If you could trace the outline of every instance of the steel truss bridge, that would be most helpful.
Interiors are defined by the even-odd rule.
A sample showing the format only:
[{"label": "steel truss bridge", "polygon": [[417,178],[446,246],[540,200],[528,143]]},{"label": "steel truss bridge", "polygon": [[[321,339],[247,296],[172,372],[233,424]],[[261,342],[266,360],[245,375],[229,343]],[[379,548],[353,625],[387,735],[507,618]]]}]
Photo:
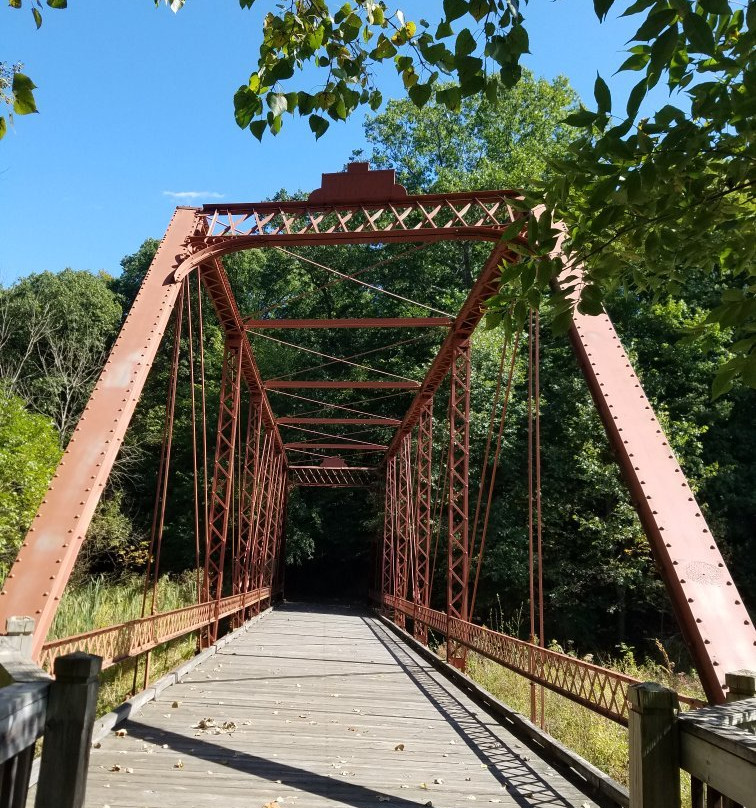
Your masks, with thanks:
[{"label": "steel truss bridge", "polygon": [[[11,617],[28,616],[34,619],[33,657],[46,668],[67,651],[84,650],[101,656],[105,667],[143,656],[167,641],[198,631],[202,648],[212,647],[226,627],[238,627],[276,602],[283,593],[287,497],[293,487],[373,487],[383,499],[384,528],[375,542],[371,600],[384,616],[426,645],[430,634],[444,639],[448,663],[461,670],[472,651],[621,724],[628,724],[627,692],[634,679],[544,647],[542,625],[527,642],[473,623],[475,538],[487,531],[487,510],[470,502],[471,336],[483,317],[485,301],[498,292],[502,268],[515,261],[529,217],[514,191],[493,191],[413,196],[395,183],[393,171],[369,171],[367,164],[351,164],[345,173],[324,174],[322,187],[303,200],[177,208],[0,595],[0,627]],[[576,310],[569,337],[627,485],[710,704],[725,701],[725,673],[756,668],[756,634],[720,551],[608,316],[584,316]],[[161,345],[172,361],[156,496],[148,579],[157,580],[166,502],[169,498],[177,384],[181,361],[191,374],[195,505],[194,522],[200,586],[197,604],[166,613],[148,605],[140,619],[49,642],[48,634],[97,505],[117,460],[135,409]],[[315,265],[335,276],[331,283],[359,283],[376,295],[391,293],[359,272],[349,275],[292,252],[299,247],[406,244],[487,242],[491,249],[460,310],[453,315],[434,309],[421,317],[284,320],[270,315],[243,316],[223,266],[224,255],[270,247]],[[380,370],[369,373],[357,357],[320,357],[353,373],[337,379],[263,378],[253,348],[261,338],[292,345],[269,335],[316,329],[433,329],[443,337],[423,379],[413,380]],[[214,451],[202,453],[208,439],[201,305],[209,300],[224,340]],[[346,390],[406,396],[408,403],[400,419],[344,405]],[[434,532],[442,521],[446,530],[445,591],[441,599],[432,598]],[[322,415],[280,414],[280,400],[312,401]],[[450,406],[442,419],[434,411],[434,396],[444,387]],[[443,457],[433,451],[445,430]]]}]

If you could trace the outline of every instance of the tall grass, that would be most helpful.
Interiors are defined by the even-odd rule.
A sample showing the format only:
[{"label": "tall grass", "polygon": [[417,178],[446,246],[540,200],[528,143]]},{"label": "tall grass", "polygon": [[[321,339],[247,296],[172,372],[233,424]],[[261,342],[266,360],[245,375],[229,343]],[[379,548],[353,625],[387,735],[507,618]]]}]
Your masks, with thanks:
[{"label": "tall grass", "polygon": [[[628,733],[626,728],[558,694],[545,690],[544,728],[552,736],[623,785],[627,786],[629,761]],[[484,657],[472,653],[468,655],[467,673],[493,695],[527,717],[531,717],[531,683],[523,677]],[[650,662],[638,665],[628,651],[622,659],[602,663],[602,665],[645,681],[656,681],[679,692],[705,699],[703,691],[695,676],[674,673],[671,669]],[[536,702],[540,705],[540,687],[536,686]]]},{"label": "tall grass", "polygon": [[[50,640],[63,638],[118,624],[140,617],[142,612],[144,580],[137,576],[113,580],[103,576],[95,576],[81,585],[66,590],[48,636]],[[140,660],[129,660],[110,667],[102,673],[97,710],[98,716],[111,710],[144,686],[144,657]],[[188,573],[178,577],[164,576],[159,579],[157,588],[156,609],[159,613],[196,604],[197,592],[195,573]],[[149,681],[153,681],[195,654],[197,645],[196,632],[160,645],[150,653],[150,670]],[[151,595],[147,602],[147,613],[151,607]],[[138,664],[139,669],[135,678],[135,668]]]},{"label": "tall grass", "polygon": [[[64,638],[96,629],[118,624],[140,617],[142,612],[144,580],[136,575],[114,581],[101,575],[92,578],[80,586],[68,588],[65,592],[48,636],[48,640]],[[196,604],[196,580],[192,572],[178,577],[164,576],[158,580],[156,605],[158,613]],[[152,600],[148,598],[147,604],[148,614]]]}]

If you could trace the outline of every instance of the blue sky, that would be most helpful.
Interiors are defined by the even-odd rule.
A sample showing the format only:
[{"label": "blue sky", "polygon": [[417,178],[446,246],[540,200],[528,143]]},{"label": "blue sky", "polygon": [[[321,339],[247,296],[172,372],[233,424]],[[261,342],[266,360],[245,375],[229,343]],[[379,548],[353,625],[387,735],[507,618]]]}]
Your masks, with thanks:
[{"label": "blue sky", "polygon": [[[23,61],[26,73],[39,85],[36,96],[40,114],[16,119],[15,127],[0,143],[0,283],[5,285],[28,273],[68,267],[118,273],[120,258],[137,250],[145,237],[161,237],[176,204],[199,204],[219,198],[229,201],[255,201],[268,197],[281,188],[310,190],[320,185],[320,172],[339,170],[353,150],[363,145],[361,114],[344,124],[333,124],[325,136],[316,143],[305,122],[288,117],[279,137],[266,136],[261,144],[234,124],[232,97],[256,64],[261,18],[270,0],[259,0],[252,12],[240,9],[237,0],[190,0],[179,14],[153,6],[152,0],[71,0],[65,12],[45,8],[43,28],[35,31],[28,0],[21,11],[3,8],[3,41],[0,58],[10,62]],[[639,22],[613,19],[599,26],[590,0],[532,0],[525,12],[533,53],[523,62],[537,74],[549,78],[564,73],[583,98],[590,102],[597,70],[607,79],[623,61],[624,44]],[[430,3],[398,3],[409,19],[420,16],[433,20]],[[636,75],[619,76],[610,84],[621,97]],[[400,94],[398,82],[386,73],[387,94]]]}]

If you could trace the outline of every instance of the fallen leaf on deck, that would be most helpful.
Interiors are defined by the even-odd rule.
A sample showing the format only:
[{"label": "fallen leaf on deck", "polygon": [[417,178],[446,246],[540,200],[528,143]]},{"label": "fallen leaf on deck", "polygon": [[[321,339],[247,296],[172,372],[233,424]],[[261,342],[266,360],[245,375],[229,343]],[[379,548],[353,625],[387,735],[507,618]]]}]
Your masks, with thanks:
[{"label": "fallen leaf on deck", "polygon": [[404,751],[405,747],[404,743],[399,743],[401,744],[397,744],[394,748],[394,751],[400,751],[398,752]]},{"label": "fallen leaf on deck", "polygon": [[180,702],[178,701],[174,701],[171,706],[174,709],[179,707],[180,706]]},{"label": "fallen leaf on deck", "polygon": [[174,765],[173,768],[178,769],[183,769],[184,765],[183,761],[179,759]]},{"label": "fallen leaf on deck", "polygon": [[114,764],[110,769],[111,772],[118,772],[122,771],[122,767],[118,764]]},{"label": "fallen leaf on deck", "polygon": [[127,735],[127,730],[123,729],[119,729],[115,731],[116,738],[117,737],[123,737]]}]

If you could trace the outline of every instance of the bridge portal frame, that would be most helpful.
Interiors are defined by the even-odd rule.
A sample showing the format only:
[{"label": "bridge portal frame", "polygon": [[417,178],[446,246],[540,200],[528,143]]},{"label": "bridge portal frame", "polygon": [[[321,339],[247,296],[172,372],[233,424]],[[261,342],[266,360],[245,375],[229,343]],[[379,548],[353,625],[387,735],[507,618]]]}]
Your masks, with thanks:
[{"label": "bridge portal frame", "polygon": [[[27,615],[35,618],[34,655],[39,657],[44,641],[179,294],[183,280],[194,270],[200,273],[228,342],[239,341],[239,374],[256,402],[266,431],[264,515],[265,535],[255,537],[249,566],[255,586],[275,576],[276,552],[280,552],[287,469],[286,450],[220,257],[249,248],[299,245],[484,240],[495,246],[386,451],[384,460],[396,497],[395,458],[483,316],[485,301],[498,290],[501,263],[517,261],[517,255],[501,235],[517,219],[527,224],[527,215],[516,212],[517,191],[498,191],[412,196],[394,182],[394,171],[368,171],[367,164],[352,164],[345,173],[323,175],[323,186],[304,201],[178,208],[139,292],[0,595],[0,629],[10,616]],[[704,518],[607,314],[591,317],[575,312],[570,338],[634,500],[682,630],[711,702],[724,700],[725,672],[755,667],[756,633]],[[466,519],[462,508],[454,514],[454,550],[465,562]],[[456,485],[467,485],[461,472]]]}]

